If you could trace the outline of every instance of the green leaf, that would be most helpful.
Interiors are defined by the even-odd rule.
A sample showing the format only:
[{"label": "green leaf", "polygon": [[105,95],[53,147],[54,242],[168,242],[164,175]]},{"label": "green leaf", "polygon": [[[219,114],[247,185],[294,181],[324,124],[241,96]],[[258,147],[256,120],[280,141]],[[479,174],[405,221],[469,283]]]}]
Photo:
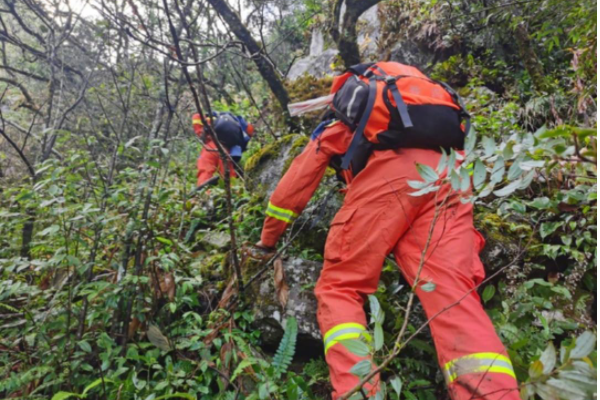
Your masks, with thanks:
[{"label": "green leaf", "polygon": [[515,160],[510,166],[508,170],[507,177],[508,180],[511,181],[517,179],[523,172],[523,171],[519,165],[520,163],[519,161]]},{"label": "green leaf", "polygon": [[53,234],[59,231],[60,227],[61,226],[55,225],[53,225],[49,227],[38,233],[39,236],[45,236]]},{"label": "green leaf", "polygon": [[494,295],[496,290],[495,286],[491,285],[487,285],[482,294],[482,299],[486,304]]},{"label": "green leaf", "polygon": [[164,351],[169,351],[171,348],[170,343],[167,337],[163,335],[159,328],[155,325],[150,325],[146,333],[147,336],[150,342],[160,349]]},{"label": "green leaf", "polygon": [[414,189],[421,189],[430,186],[430,183],[422,181],[410,180],[411,181],[407,181],[408,186]]},{"label": "green leaf", "polygon": [[520,184],[518,188],[518,189],[522,190],[528,188],[533,180],[534,177],[536,172],[535,170],[530,170],[525,176],[520,179]]},{"label": "green leaf", "polygon": [[287,370],[292,361],[295,352],[298,330],[296,318],[288,317],[286,321],[286,329],[275,355],[273,359],[273,364],[276,376],[282,376]]},{"label": "green leaf", "polygon": [[521,180],[515,180],[504,187],[500,189],[493,192],[497,197],[505,197],[511,194],[518,189],[521,184]]},{"label": "green leaf", "polygon": [[250,359],[244,359],[238,365],[232,375],[230,379],[232,381],[234,381],[241,372],[242,372],[248,367],[254,364],[254,361]]},{"label": "green leaf", "polygon": [[339,342],[347,348],[351,353],[360,357],[366,357],[370,352],[369,348],[363,341],[356,339],[346,339],[348,340],[343,340]]},{"label": "green leaf", "polygon": [[80,341],[78,344],[81,349],[85,352],[87,353],[91,353],[92,351],[91,345],[86,341]]},{"label": "green leaf", "polygon": [[587,356],[594,350],[596,342],[596,336],[590,331],[584,331],[576,340],[575,347],[571,350],[570,357],[574,359],[578,359],[583,358]]},{"label": "green leaf", "polygon": [[541,376],[543,372],[544,368],[544,367],[543,363],[539,360],[537,360],[530,364],[529,370],[529,374],[530,378],[535,379]]},{"label": "green leaf", "polygon": [[178,392],[176,393],[163,395],[155,398],[154,400],[161,400],[173,398],[181,398],[189,400],[196,400],[197,398],[196,396],[186,393],[182,393]]},{"label": "green leaf", "polygon": [[464,149],[466,155],[468,155],[472,152],[475,147],[477,136],[472,124],[469,134],[468,133],[467,138],[466,137]]},{"label": "green leaf", "polygon": [[460,176],[456,170],[454,169],[452,169],[450,173],[450,182],[453,190],[456,191],[460,190]]},{"label": "green leaf", "polygon": [[426,182],[431,183],[436,182],[439,178],[439,176],[435,170],[429,166],[424,164],[421,164],[417,163],[417,171],[419,174]]},{"label": "green leaf", "polygon": [[502,182],[505,171],[505,163],[503,157],[498,157],[493,166],[490,180],[495,183]]},{"label": "green leaf", "polygon": [[428,282],[420,286],[420,288],[425,292],[433,292],[436,288],[436,284],[432,282]]},{"label": "green leaf", "polygon": [[556,362],[556,351],[554,346],[552,342],[549,342],[546,348],[540,357],[539,361],[543,364],[543,369],[542,374],[546,375],[550,374],[553,370],[555,366]]},{"label": "green leaf", "polygon": [[595,393],[597,386],[596,371],[590,369],[592,373],[582,373],[578,371],[560,371],[558,374],[558,378],[562,381],[569,382],[589,394]]},{"label": "green leaf", "polygon": [[447,168],[448,167],[447,162],[448,164],[448,156],[445,150],[444,149],[440,149],[442,150],[442,156],[441,156],[437,167],[436,170],[438,174],[442,174]]},{"label": "green leaf", "polygon": [[432,186],[425,187],[425,188],[416,192],[410,193],[408,194],[411,196],[418,197],[431,192],[436,191],[441,187],[439,186],[432,185]]},{"label": "green leaf", "polygon": [[174,244],[173,243],[172,241],[168,239],[163,237],[158,236],[157,235],[156,240],[162,243],[170,246]]},{"label": "green leaf", "polygon": [[546,381],[546,385],[556,390],[560,398],[572,400],[584,400],[589,399],[585,391],[577,386],[574,382],[562,380],[552,378]]},{"label": "green leaf", "polygon": [[371,323],[377,323],[382,324],[384,321],[384,314],[382,310],[378,300],[376,296],[372,295],[367,296],[369,300],[371,319]]},{"label": "green leaf", "polygon": [[372,365],[370,360],[363,360],[361,361],[360,361],[351,368],[350,371],[353,375],[360,377],[363,377],[368,374],[371,370]]},{"label": "green leaf", "polygon": [[392,387],[398,396],[400,396],[400,393],[402,389],[402,382],[400,378],[396,376],[389,381],[389,382]]},{"label": "green leaf", "polygon": [[545,162],[542,160],[528,160],[520,163],[520,168],[525,171],[529,171],[535,168],[539,168],[544,166]]},{"label": "green leaf", "polygon": [[64,400],[69,398],[72,397],[82,398],[79,394],[75,393],[66,392],[62,391],[58,391],[60,392],[55,393],[52,398],[51,400]]},{"label": "green leaf", "polygon": [[471,181],[470,177],[469,172],[466,168],[461,168],[460,170],[460,174],[461,182],[460,189],[462,192],[466,192],[469,190]]},{"label": "green leaf", "polygon": [[547,197],[540,197],[535,199],[531,202],[527,204],[533,208],[540,209],[545,209],[550,207],[551,203],[549,198]]},{"label": "green leaf", "polygon": [[475,189],[479,190],[481,188],[485,181],[487,175],[487,171],[485,166],[481,160],[477,159],[475,163],[473,177],[473,184],[475,188]]},{"label": "green leaf", "polygon": [[493,138],[487,136],[482,138],[481,142],[484,150],[485,156],[485,157],[489,157],[495,153],[496,147],[496,143]]},{"label": "green leaf", "polygon": [[382,325],[380,323],[376,323],[375,325],[374,332],[374,346],[376,351],[380,350],[383,346],[384,342],[384,337]]},{"label": "green leaf", "polygon": [[563,225],[563,221],[557,221],[555,222],[543,222],[540,226],[540,234],[542,238],[544,238],[550,235],[556,231],[556,229]]}]

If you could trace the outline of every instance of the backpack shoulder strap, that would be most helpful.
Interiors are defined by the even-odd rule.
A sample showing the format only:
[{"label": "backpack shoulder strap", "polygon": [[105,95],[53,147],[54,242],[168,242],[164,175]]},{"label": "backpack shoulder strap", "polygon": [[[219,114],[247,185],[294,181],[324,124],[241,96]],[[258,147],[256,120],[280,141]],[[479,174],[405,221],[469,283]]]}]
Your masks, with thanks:
[{"label": "backpack shoulder strap", "polygon": [[385,79],[387,90],[389,90],[392,94],[404,128],[409,128],[413,127],[412,121],[408,112],[408,108],[401,95],[396,84],[397,78],[392,76],[386,75]]},{"label": "backpack shoulder strap", "polygon": [[371,78],[369,81],[369,87],[368,98],[366,106],[357,128],[354,134],[351,142],[346,153],[342,159],[341,168],[344,169],[348,169],[352,160],[355,151],[360,141],[367,123],[371,114],[375,101],[377,91],[376,80]]}]

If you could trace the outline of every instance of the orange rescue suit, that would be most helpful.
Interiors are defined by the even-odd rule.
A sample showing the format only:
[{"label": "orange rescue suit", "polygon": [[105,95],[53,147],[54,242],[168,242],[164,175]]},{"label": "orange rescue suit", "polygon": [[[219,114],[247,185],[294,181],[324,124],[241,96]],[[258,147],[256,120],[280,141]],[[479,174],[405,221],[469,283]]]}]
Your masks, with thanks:
[{"label": "orange rescue suit", "polygon": [[[323,268],[315,289],[318,305],[317,317],[324,340],[326,360],[329,366],[334,400],[354,387],[360,380],[349,371],[361,358],[349,352],[339,341],[347,339],[369,339],[366,329],[367,323],[363,307],[366,297],[377,290],[381,270],[387,255],[392,253],[407,281],[412,285],[417,275],[426,243],[430,239],[416,291],[427,316],[437,351],[438,361],[453,399],[516,400],[520,398],[512,364],[486,313],[474,288],[484,279],[484,270],[478,255],[484,245],[484,238],[474,229],[472,204],[463,204],[449,185],[443,184],[439,191],[416,197],[408,195],[415,191],[406,184],[411,180],[422,180],[416,169],[417,163],[436,168],[441,156],[437,151],[424,149],[402,149],[374,151],[365,167],[349,184],[344,203],[332,221],[325,248]],[[332,157],[345,153],[353,134],[343,123],[334,123],[307,145],[302,154],[295,159],[270,198],[261,238],[263,246],[274,247],[285,230],[302,211],[318,186]],[[371,395],[378,390],[378,376],[366,388]]]}]

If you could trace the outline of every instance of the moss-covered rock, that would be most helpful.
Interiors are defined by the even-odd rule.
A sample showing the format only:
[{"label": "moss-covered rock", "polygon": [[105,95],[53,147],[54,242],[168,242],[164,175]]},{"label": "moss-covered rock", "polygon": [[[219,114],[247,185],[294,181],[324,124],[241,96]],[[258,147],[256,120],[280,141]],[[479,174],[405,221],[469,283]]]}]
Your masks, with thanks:
[{"label": "moss-covered rock", "polygon": [[[286,318],[293,317],[298,321],[298,343],[297,347],[308,353],[316,355],[322,354],[322,341],[316,318],[317,303],[313,292],[314,284],[318,278],[323,265],[318,262],[305,260],[298,258],[291,258],[283,261],[283,268],[285,276],[285,281],[289,287],[289,299],[283,307],[278,300],[274,282],[273,270],[268,271],[262,279],[258,280],[245,292],[246,300],[252,309],[255,317],[254,325],[261,333],[261,339],[266,350],[275,350],[282,336]],[[246,264],[244,274],[246,280],[262,268],[262,263]]]},{"label": "moss-covered rock", "polygon": [[255,153],[248,157],[244,166],[247,178],[254,194],[263,197],[270,195],[294,158],[301,152],[304,146],[309,140],[306,136],[299,134],[292,134],[284,136],[275,142],[268,144]]},{"label": "moss-covered rock", "polygon": [[519,244],[523,237],[528,236],[522,227],[519,227],[510,221],[505,220],[495,213],[487,209],[479,209],[475,211],[474,220],[474,224],[477,229],[485,238],[486,244],[480,255],[485,268],[488,273],[493,272],[506,265],[516,258],[521,251]]}]

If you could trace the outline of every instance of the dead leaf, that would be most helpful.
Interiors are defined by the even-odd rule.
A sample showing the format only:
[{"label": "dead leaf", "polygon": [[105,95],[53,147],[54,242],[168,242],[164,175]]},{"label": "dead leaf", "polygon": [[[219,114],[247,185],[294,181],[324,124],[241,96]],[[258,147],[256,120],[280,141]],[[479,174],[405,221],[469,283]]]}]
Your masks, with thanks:
[{"label": "dead leaf", "polygon": [[560,273],[558,272],[549,272],[547,275],[547,280],[551,283],[555,284],[560,278]]},{"label": "dead leaf", "polygon": [[219,332],[220,331],[216,328],[215,327],[203,340],[203,341],[205,344],[209,344],[213,342],[213,341],[217,336]]},{"label": "dead leaf", "polygon": [[285,281],[285,277],[282,260],[279,258],[274,261],[274,281],[276,292],[277,297],[282,307],[285,308],[289,298],[289,287]]},{"label": "dead leaf", "polygon": [[175,293],[175,281],[174,277],[172,273],[168,273],[161,276],[160,281],[160,289],[162,293],[167,295],[169,301],[174,301]]},{"label": "dead leaf", "polygon": [[220,350],[220,357],[222,366],[226,369],[221,371],[222,372],[229,371],[231,360],[233,344],[231,342],[227,342],[222,345],[222,346]]},{"label": "dead leaf", "polygon": [[575,205],[567,204],[569,203],[560,202],[558,205],[558,209],[563,212],[570,212],[577,211],[579,207],[580,206]]},{"label": "dead leaf", "polygon": [[237,286],[236,284],[237,280],[234,276],[230,281],[223,293],[223,294],[219,303],[217,307],[220,308],[226,308],[229,304],[230,299],[232,298],[235,293],[237,293]]},{"label": "dead leaf", "polygon": [[158,327],[154,325],[150,325],[146,333],[147,336],[150,342],[160,349],[166,351],[170,351],[171,347],[169,340],[166,336],[164,336]]},{"label": "dead leaf", "polygon": [[133,317],[129,324],[128,331],[128,338],[132,338],[135,334],[140,326],[141,326],[141,322],[138,318],[134,317]]},{"label": "dead leaf", "polygon": [[229,384],[231,361],[233,354],[233,342],[226,342],[221,348],[220,352],[221,368],[219,369],[221,377],[224,387],[222,390],[226,390]]}]

